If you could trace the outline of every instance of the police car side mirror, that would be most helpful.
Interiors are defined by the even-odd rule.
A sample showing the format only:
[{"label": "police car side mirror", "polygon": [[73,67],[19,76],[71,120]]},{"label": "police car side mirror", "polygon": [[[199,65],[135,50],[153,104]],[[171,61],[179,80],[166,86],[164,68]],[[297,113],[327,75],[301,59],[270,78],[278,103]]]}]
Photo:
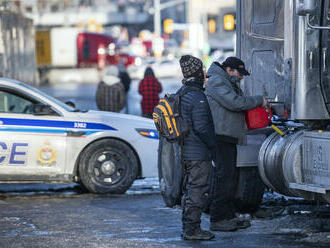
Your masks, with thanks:
[{"label": "police car side mirror", "polygon": [[75,108],[75,106],[74,102],[70,101],[66,101],[65,104],[73,108]]},{"label": "police car side mirror", "polygon": [[56,115],[58,114],[54,111],[50,105],[40,104],[33,104],[32,107],[32,113],[35,115]]}]

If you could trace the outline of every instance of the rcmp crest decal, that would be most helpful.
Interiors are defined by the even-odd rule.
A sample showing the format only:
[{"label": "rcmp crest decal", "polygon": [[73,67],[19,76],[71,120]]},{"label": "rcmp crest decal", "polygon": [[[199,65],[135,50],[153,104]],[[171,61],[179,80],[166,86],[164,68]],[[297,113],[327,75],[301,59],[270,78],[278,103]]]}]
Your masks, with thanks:
[{"label": "rcmp crest decal", "polygon": [[37,155],[38,160],[37,163],[43,166],[55,166],[56,164],[57,153],[56,152],[51,145],[49,141],[45,141],[43,146],[39,149]]}]

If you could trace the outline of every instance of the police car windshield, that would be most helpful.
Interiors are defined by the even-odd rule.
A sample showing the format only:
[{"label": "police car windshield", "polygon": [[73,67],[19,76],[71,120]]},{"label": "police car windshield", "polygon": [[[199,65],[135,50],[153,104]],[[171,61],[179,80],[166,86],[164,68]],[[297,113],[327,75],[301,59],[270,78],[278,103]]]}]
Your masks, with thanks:
[{"label": "police car windshield", "polygon": [[55,98],[27,84],[23,83],[20,82],[21,86],[23,86],[33,91],[37,94],[42,96],[50,100],[61,107],[67,111],[72,112],[76,112],[80,111],[70,106]]}]

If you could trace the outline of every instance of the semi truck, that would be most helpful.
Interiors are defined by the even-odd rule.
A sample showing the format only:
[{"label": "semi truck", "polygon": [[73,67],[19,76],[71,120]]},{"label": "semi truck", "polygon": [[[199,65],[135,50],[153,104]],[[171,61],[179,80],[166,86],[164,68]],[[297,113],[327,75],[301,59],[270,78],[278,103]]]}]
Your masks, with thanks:
[{"label": "semi truck", "polygon": [[[246,95],[263,95],[267,98],[273,113],[272,123],[277,131],[269,127],[247,131],[247,145],[238,147],[238,156],[237,163],[240,173],[236,195],[241,208],[250,211],[254,211],[258,208],[263,196],[264,185],[272,190],[284,195],[300,197],[312,200],[321,200],[330,203],[330,50],[330,0],[237,0],[236,19],[237,38],[236,47],[236,56],[242,59],[251,75],[245,78],[241,85]],[[180,170],[180,151],[179,147],[160,139],[159,169],[160,187],[166,205],[171,206],[179,202],[181,195],[182,172]]]},{"label": "semi truck", "polygon": [[[301,197],[315,200],[320,199],[330,202],[330,99],[330,82],[329,78],[330,60],[329,51],[330,31],[330,0],[289,0],[283,1],[261,0],[238,0],[237,5],[238,21],[237,40],[237,54],[248,66],[252,76],[244,80],[244,90],[249,95],[265,94],[278,117],[274,122],[281,127],[282,132],[273,132],[263,141],[258,154],[258,166],[260,175],[264,183],[271,189],[284,195]],[[288,115],[288,119],[283,118],[286,111]]]}]

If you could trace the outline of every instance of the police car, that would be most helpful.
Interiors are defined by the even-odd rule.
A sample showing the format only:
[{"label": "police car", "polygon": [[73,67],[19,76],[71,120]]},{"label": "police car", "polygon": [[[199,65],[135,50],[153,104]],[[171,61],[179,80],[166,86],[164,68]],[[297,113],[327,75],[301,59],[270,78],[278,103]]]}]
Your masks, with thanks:
[{"label": "police car", "polygon": [[136,116],[100,111],[80,111],[24,83],[5,78],[0,78],[0,183],[25,182],[37,182],[64,183],[79,182],[92,193],[124,193],[137,177],[152,177],[157,176],[157,161],[158,135],[152,120]]}]

